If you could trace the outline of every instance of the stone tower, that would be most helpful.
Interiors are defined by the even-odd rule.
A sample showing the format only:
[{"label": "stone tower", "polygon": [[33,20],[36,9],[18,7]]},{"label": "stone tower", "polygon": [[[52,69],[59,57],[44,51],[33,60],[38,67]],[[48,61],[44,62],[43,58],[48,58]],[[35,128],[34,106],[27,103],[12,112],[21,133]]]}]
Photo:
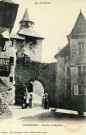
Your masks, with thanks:
[{"label": "stone tower", "polygon": [[19,32],[18,30],[17,34],[25,39],[24,43],[24,47],[22,48],[20,52],[19,51],[20,49],[18,51],[18,57],[21,57],[20,53],[21,52],[22,53],[23,51],[23,54],[28,56],[29,58],[30,56],[31,61],[35,61],[42,62],[42,42],[43,38],[33,29],[34,22],[32,22],[29,18],[28,11],[27,8],[22,19],[19,23],[20,25]]}]

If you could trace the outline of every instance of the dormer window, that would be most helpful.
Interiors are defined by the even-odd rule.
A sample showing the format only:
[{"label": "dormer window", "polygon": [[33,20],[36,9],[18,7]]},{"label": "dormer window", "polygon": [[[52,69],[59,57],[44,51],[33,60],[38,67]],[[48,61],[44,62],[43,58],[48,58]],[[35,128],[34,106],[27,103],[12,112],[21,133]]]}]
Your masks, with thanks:
[{"label": "dormer window", "polygon": [[80,22],[78,23],[78,27],[81,31],[82,33],[83,31],[83,24],[84,23]]}]

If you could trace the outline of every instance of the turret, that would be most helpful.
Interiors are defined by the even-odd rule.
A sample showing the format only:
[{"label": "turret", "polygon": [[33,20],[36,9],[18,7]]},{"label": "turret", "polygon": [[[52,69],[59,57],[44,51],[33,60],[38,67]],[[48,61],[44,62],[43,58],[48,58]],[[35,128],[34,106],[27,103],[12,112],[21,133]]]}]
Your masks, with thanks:
[{"label": "turret", "polygon": [[33,27],[34,23],[35,22],[32,22],[29,18],[28,11],[26,7],[26,10],[22,19],[19,23],[20,24],[20,28],[26,28]]}]

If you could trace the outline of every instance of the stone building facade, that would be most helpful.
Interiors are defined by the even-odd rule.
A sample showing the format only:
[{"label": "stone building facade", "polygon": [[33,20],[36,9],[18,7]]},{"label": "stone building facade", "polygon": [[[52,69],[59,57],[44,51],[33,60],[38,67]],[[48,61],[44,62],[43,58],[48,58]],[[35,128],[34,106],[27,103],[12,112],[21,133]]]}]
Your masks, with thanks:
[{"label": "stone building facade", "polygon": [[[85,108],[86,103],[86,99],[85,101],[86,95],[85,97],[86,93],[86,20],[81,11],[80,11],[79,15],[73,28],[71,33],[67,36],[68,40],[68,44],[57,54],[56,53],[55,57],[57,60],[57,95],[58,98],[57,98],[59,101],[59,95],[64,97],[63,104],[61,100],[61,105],[65,106],[65,104],[68,108],[76,110],[81,110],[86,111],[86,106]],[[61,94],[58,94],[58,90],[59,92]],[[59,82],[60,79],[60,84]],[[61,85],[62,83],[62,87]]]},{"label": "stone building facade", "polygon": [[14,72],[16,60],[16,54],[15,56],[16,50],[16,49],[14,45],[13,45],[10,37],[12,29],[13,28],[16,17],[17,12],[18,8],[18,4],[16,4],[10,0],[8,1],[9,0],[2,1],[4,0],[0,0],[0,118],[4,118],[11,117],[12,115],[12,114],[8,106],[8,104],[13,104],[14,102],[14,86],[13,86],[15,82],[14,79]]},{"label": "stone building facade", "polygon": [[[1,94],[3,92],[11,89],[14,90],[14,86],[13,86],[15,82],[14,79],[14,72],[16,60],[16,54],[15,56],[16,50],[16,49],[14,45],[13,45],[10,37],[12,29],[13,28],[17,13],[18,8],[18,4],[16,4],[10,0],[8,1],[9,0],[5,1],[7,0],[4,1],[0,1],[0,90]],[[8,101],[8,102],[12,103],[12,98],[10,99],[9,97],[11,96],[6,97],[6,98]],[[13,95],[10,91],[9,93],[8,91],[9,95]],[[5,95],[5,94],[6,93],[2,94]]]}]

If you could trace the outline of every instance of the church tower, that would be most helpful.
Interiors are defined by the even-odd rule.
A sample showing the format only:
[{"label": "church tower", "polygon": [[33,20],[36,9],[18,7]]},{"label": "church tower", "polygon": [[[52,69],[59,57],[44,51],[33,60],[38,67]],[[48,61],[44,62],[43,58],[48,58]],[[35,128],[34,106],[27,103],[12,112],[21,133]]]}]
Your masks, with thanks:
[{"label": "church tower", "polygon": [[21,53],[23,50],[24,55],[28,55],[26,56],[30,57],[31,61],[43,62],[42,61],[42,43],[43,37],[42,37],[34,30],[33,25],[34,27],[34,22],[33,22],[29,19],[28,10],[27,8],[26,10],[21,21],[19,22],[20,26],[19,31],[18,30],[17,34],[25,39],[25,41],[23,49],[22,48]]}]

